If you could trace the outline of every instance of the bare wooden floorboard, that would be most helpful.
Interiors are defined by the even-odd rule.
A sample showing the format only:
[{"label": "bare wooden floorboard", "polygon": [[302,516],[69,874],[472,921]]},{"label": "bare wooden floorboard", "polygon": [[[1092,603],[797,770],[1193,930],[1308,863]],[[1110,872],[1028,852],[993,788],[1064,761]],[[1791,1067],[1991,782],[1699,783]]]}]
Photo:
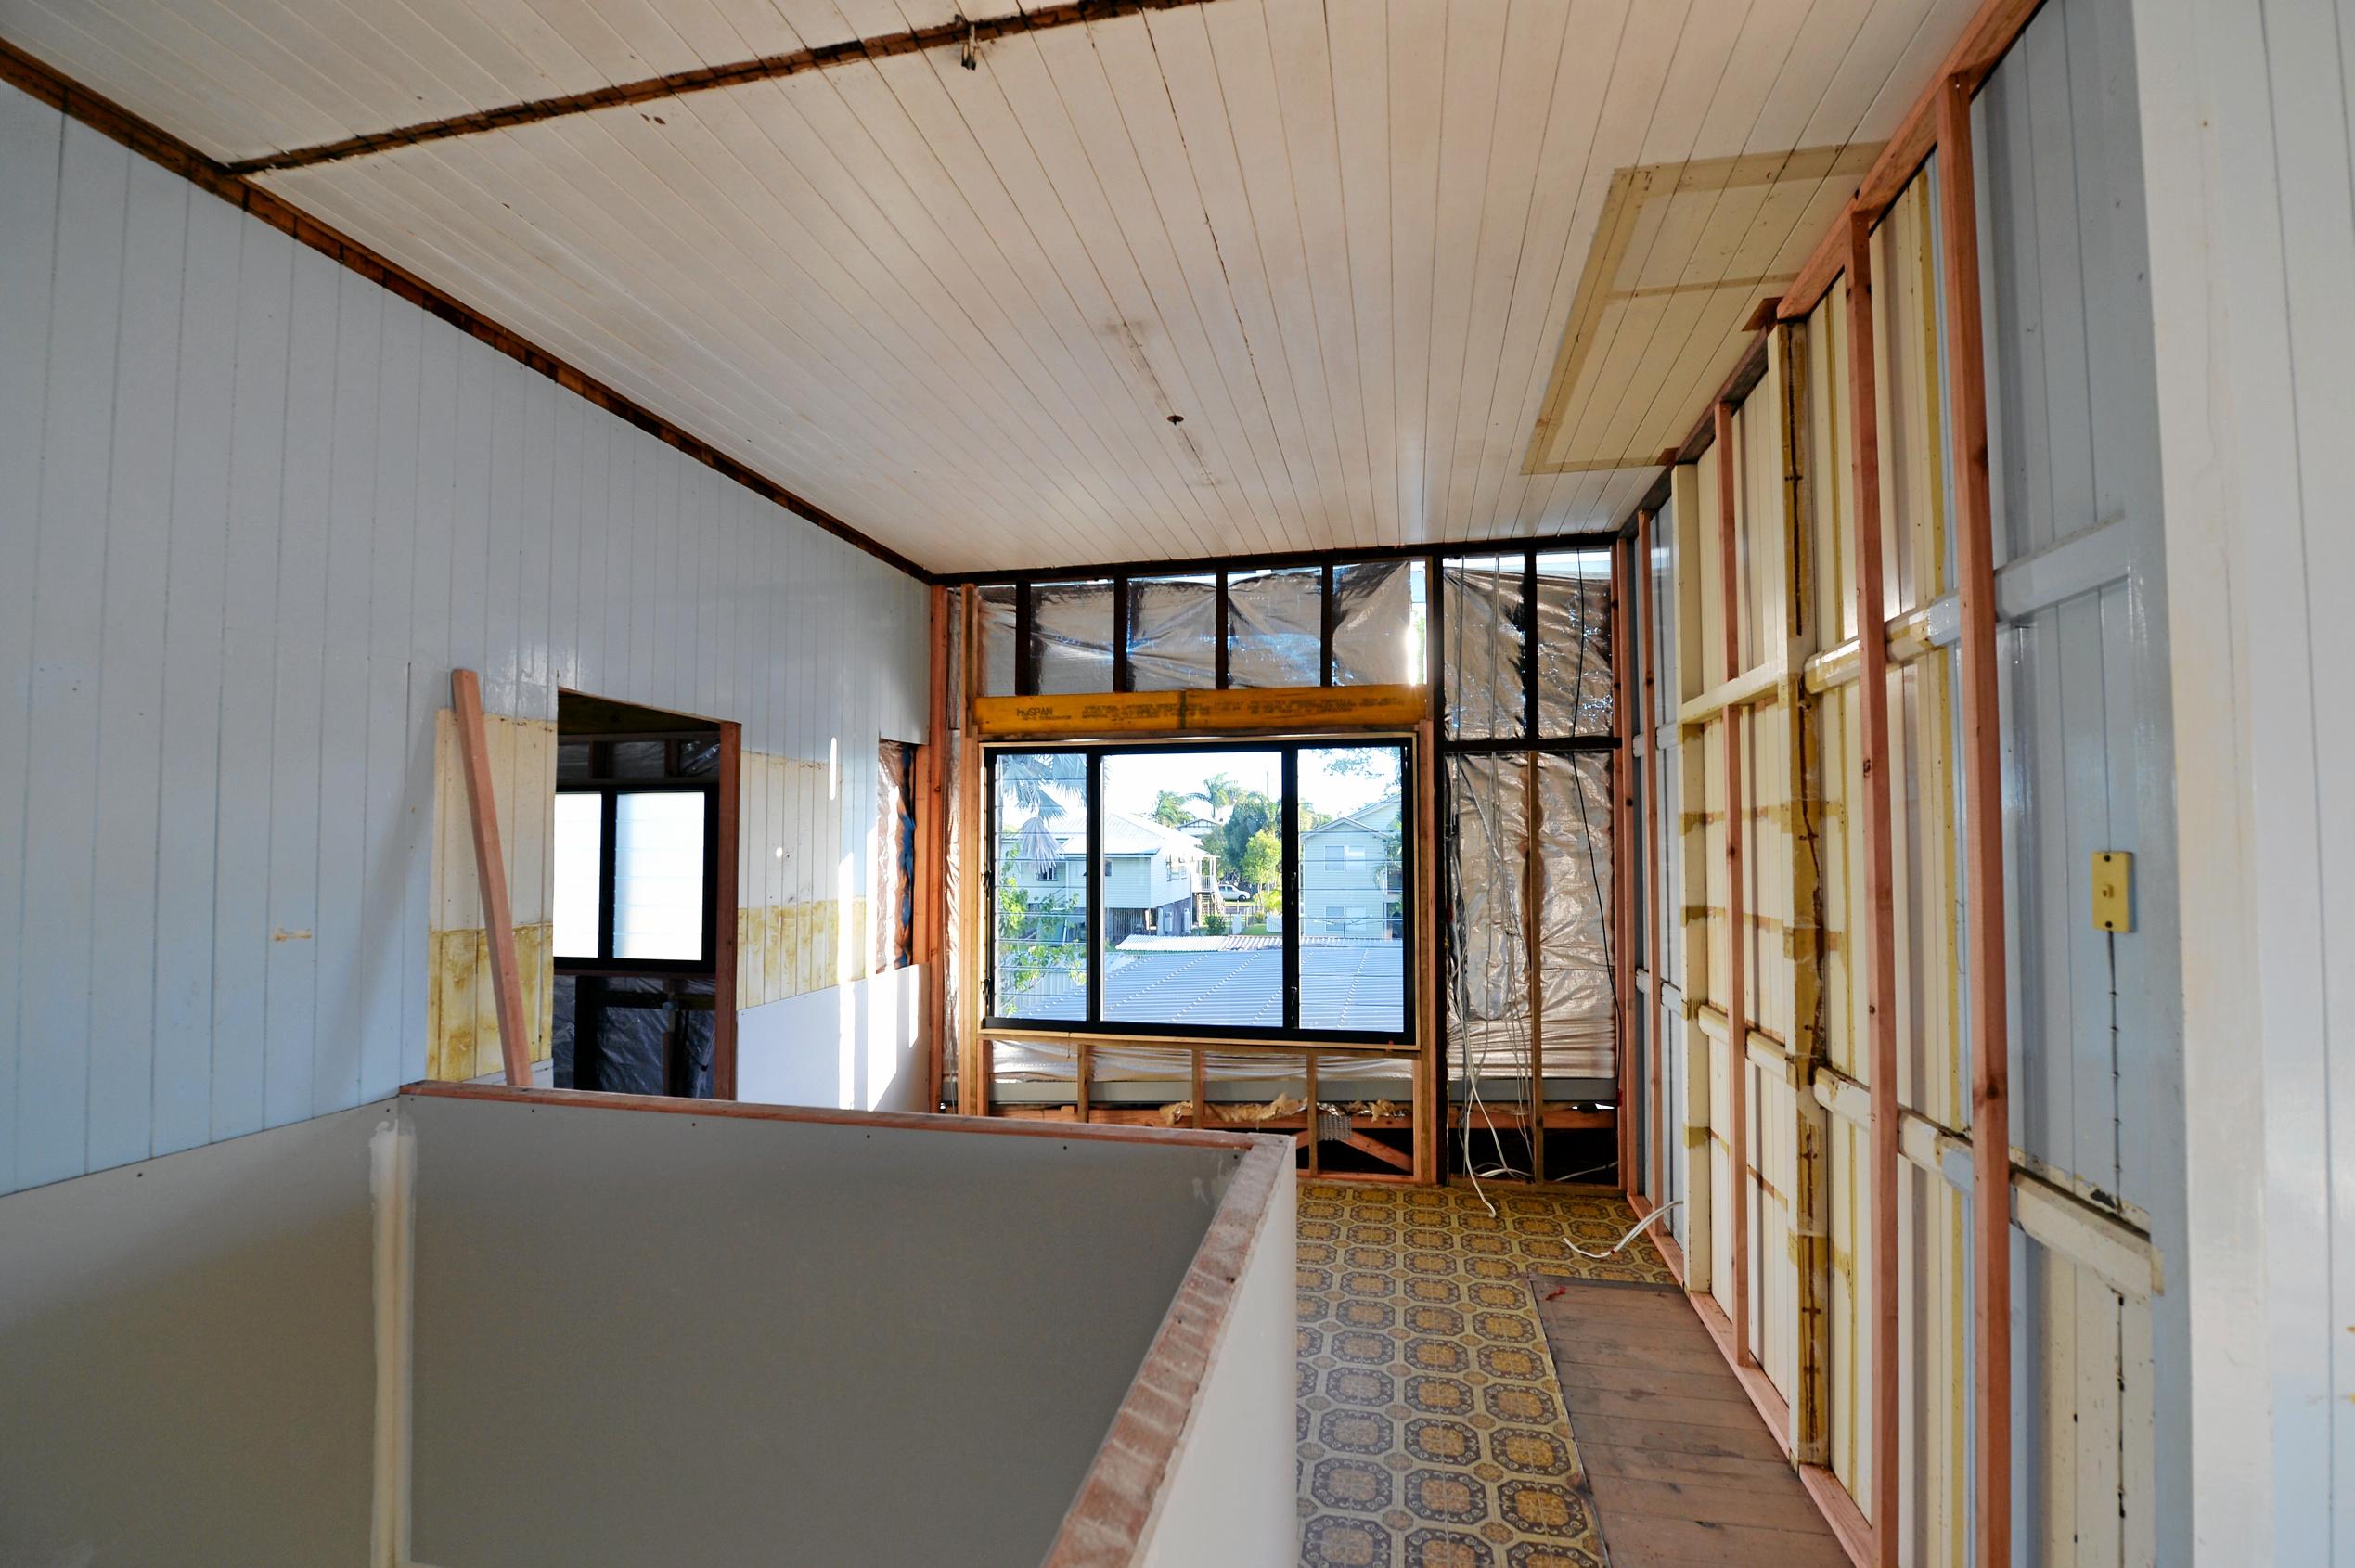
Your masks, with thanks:
[{"label": "bare wooden floorboard", "polygon": [[1535,1294],[1614,1568],[1731,1568],[1770,1563],[1779,1568],[1844,1568],[1847,1561],[1831,1530],[1679,1291],[1670,1287],[1631,1287],[1540,1278]]}]

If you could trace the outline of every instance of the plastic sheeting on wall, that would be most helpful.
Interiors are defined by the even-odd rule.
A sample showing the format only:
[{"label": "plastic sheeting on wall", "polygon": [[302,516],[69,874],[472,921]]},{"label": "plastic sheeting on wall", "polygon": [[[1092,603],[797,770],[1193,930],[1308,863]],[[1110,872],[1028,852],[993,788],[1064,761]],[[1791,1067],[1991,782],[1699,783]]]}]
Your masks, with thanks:
[{"label": "plastic sheeting on wall", "polygon": [[982,651],[981,693],[989,696],[1015,695],[1017,675],[1016,643],[1020,588],[1012,585],[991,585],[978,589],[979,640]]},{"label": "plastic sheeting on wall", "polygon": [[1362,684],[1420,684],[1425,657],[1423,625],[1416,611],[1422,562],[1401,560],[1340,565],[1334,570],[1332,678],[1333,686]]},{"label": "plastic sheeting on wall", "polygon": [[1615,992],[1608,921],[1611,907],[1612,846],[1611,758],[1597,754],[1538,756],[1539,974],[1542,1036],[1548,1070],[1580,1075],[1608,1075],[1615,1071]]},{"label": "plastic sheeting on wall", "polygon": [[1321,568],[1299,568],[1230,573],[1229,580],[1229,683],[1231,688],[1310,687],[1320,685],[1323,613]]},{"label": "plastic sheeting on wall", "polygon": [[1527,937],[1524,911],[1525,870],[1528,847],[1525,756],[1450,756],[1447,761],[1448,804],[1451,820],[1443,859],[1450,895],[1445,980],[1448,1074],[1461,1075],[1469,1065],[1482,1074],[1527,1074],[1530,1044]]},{"label": "plastic sheeting on wall", "polygon": [[1539,556],[1535,608],[1536,662],[1539,735],[1547,739],[1609,736],[1615,732],[1615,719],[1610,615],[1611,586],[1608,575],[1577,575],[1566,570],[1574,559],[1597,560],[1589,551],[1578,557]]},{"label": "plastic sheeting on wall", "polygon": [[904,742],[879,741],[872,903],[874,932],[873,971],[882,971],[912,963],[913,911],[912,886],[916,842],[910,772],[916,748]]},{"label": "plastic sheeting on wall", "polygon": [[1522,617],[1525,556],[1472,557],[1448,562],[1442,568],[1444,599],[1440,641],[1444,678],[1446,734],[1452,739],[1513,739],[1525,733]]},{"label": "plastic sheeting on wall", "polygon": [[[556,983],[557,1051],[552,1064],[554,1086],[588,1088],[605,1092],[710,1098],[715,1041],[711,983],[708,979],[674,980],[644,976],[564,977]],[[675,1054],[680,1081],[669,1081]]]},{"label": "plastic sheeting on wall", "polygon": [[[1091,1049],[1089,1082],[1099,1103],[1153,1103],[1167,1094],[1182,1099],[1190,1094],[1191,1052],[1181,1048],[1097,1045]],[[1229,1086],[1228,1094],[1205,1093],[1205,1099],[1245,1101],[1284,1092],[1305,1095],[1306,1053],[1207,1049],[1203,1052],[1204,1084]],[[1000,1085],[1070,1085],[1076,1079],[1076,1048],[1054,1042],[1000,1038],[992,1040],[993,1081]],[[1368,1057],[1331,1054],[1319,1061],[1320,1100],[1334,1098],[1325,1090],[1371,1079],[1400,1086],[1399,1098],[1405,1099],[1415,1064],[1413,1057]],[[1133,1086],[1139,1090],[1125,1095],[1117,1086]]]},{"label": "plastic sheeting on wall", "polygon": [[1113,583],[1110,578],[1087,581],[1035,585],[1032,589],[1032,636],[1036,692],[1042,694],[1106,692],[1113,689]]},{"label": "plastic sheeting on wall", "polygon": [[[1446,983],[1449,1073],[1461,1074],[1467,1059],[1484,1075],[1526,1077],[1532,1041],[1527,885],[1530,848],[1527,753],[1452,757],[1447,760],[1451,831],[1446,852],[1451,912]],[[1537,842],[1538,997],[1544,1072],[1551,1076],[1605,1077],[1615,1072],[1615,999],[1607,923],[1611,883],[1609,758],[1541,755],[1537,759],[1539,822]]]},{"label": "plastic sheeting on wall", "polygon": [[1131,690],[1149,691],[1208,688],[1216,684],[1216,580],[1214,575],[1130,579],[1128,585],[1128,656]]}]

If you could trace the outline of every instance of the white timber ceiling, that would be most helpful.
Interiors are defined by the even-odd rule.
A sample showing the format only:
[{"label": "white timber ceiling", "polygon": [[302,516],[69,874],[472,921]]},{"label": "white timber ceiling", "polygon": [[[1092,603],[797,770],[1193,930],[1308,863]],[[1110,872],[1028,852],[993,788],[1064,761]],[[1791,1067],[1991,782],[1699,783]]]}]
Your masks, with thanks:
[{"label": "white timber ceiling", "polygon": [[[1615,526],[1736,363],[1755,305],[1780,292],[1964,24],[1966,0],[1204,0],[984,41],[969,71],[955,47],[900,53],[254,174],[261,185],[929,569],[947,572],[1545,535]],[[0,36],[227,164],[624,83],[1021,9],[899,0],[0,0]]]}]

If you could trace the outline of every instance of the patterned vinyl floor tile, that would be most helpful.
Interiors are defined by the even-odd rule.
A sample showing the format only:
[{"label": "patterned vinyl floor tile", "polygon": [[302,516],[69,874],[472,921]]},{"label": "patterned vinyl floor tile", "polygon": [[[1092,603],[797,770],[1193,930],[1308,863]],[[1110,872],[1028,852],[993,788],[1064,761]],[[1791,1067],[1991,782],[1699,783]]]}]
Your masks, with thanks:
[{"label": "patterned vinyl floor tile", "polygon": [[1641,1240],[1609,1263],[1580,1257],[1567,1240],[1599,1252],[1618,1239],[1636,1217],[1617,1197],[1489,1186],[1493,1215],[1469,1186],[1432,1189],[1303,1182],[1299,1202],[1296,1437],[1303,1568],[1602,1568],[1608,1559],[1527,1281],[1530,1273],[1662,1283],[1671,1279],[1655,1253]]}]

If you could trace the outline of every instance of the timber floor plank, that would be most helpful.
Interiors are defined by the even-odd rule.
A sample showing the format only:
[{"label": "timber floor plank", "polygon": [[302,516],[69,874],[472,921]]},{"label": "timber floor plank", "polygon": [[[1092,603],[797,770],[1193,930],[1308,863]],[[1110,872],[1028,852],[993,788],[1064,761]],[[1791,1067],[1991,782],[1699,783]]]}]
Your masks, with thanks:
[{"label": "timber floor plank", "polygon": [[1594,1282],[1539,1276],[1533,1291],[1613,1568],[1846,1568],[1847,1559],[1823,1518],[1680,1291],[1675,1288]]}]

